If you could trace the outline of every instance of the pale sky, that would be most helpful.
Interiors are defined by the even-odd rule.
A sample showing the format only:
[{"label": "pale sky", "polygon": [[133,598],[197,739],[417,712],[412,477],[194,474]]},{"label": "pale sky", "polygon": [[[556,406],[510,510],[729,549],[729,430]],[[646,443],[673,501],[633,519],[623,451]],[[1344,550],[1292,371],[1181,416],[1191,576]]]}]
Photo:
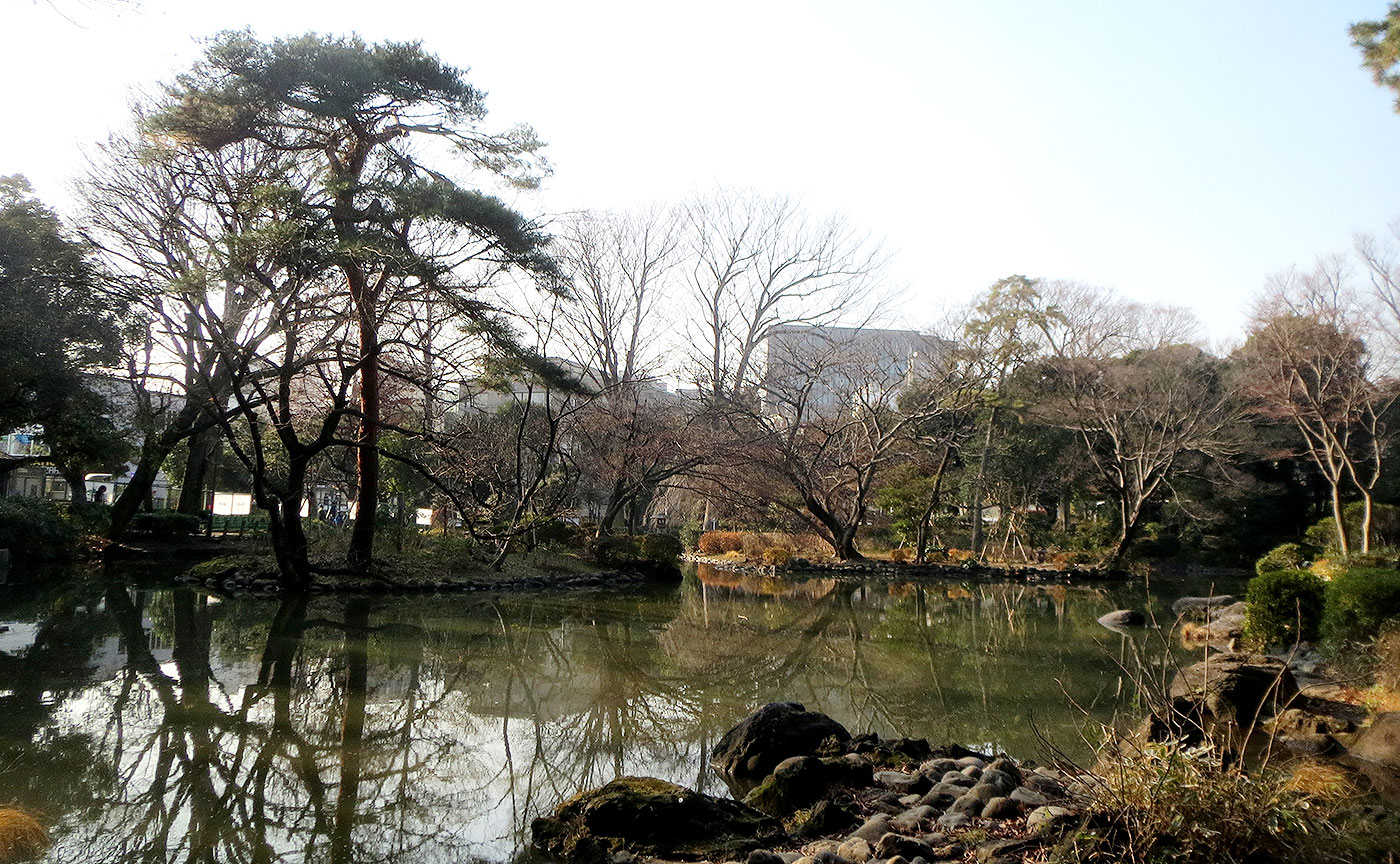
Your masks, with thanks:
[{"label": "pale sky", "polygon": [[489,128],[527,121],[545,141],[555,172],[537,198],[515,202],[529,213],[640,205],[722,183],[801,197],[813,212],[842,211],[894,251],[890,278],[909,287],[902,324],[926,325],[944,304],[965,299],[1002,276],[1018,273],[1115,287],[1133,298],[1190,306],[1218,343],[1239,337],[1251,299],[1269,274],[1350,248],[1354,231],[1384,233],[1400,211],[1400,121],[1388,92],[1373,86],[1345,32],[1351,21],[1384,15],[1385,0],[1270,0],[1155,3],[982,0],[953,2],[539,2],[250,0],[229,3],[147,0],[133,7],[81,0],[0,0],[0,77],[9,110],[0,133],[0,174],[25,173],[43,198],[65,211],[83,148],[126,123],[131,95],[190,66],[209,34],[248,26],[264,39],[314,31],[423,42],[488,93]]}]

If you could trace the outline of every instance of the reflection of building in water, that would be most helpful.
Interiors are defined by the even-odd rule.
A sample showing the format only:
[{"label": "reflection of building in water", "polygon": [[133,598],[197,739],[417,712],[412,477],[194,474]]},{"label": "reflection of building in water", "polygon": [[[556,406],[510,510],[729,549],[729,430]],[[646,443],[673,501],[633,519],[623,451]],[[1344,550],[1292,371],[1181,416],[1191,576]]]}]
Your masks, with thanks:
[{"label": "reflection of building in water", "polygon": [[[105,637],[96,647],[89,661],[89,665],[95,680],[109,679],[128,666],[129,646],[123,637],[114,635]],[[147,615],[142,615],[141,626],[150,654],[160,665],[172,660],[173,646],[157,634],[152,619]]]}]

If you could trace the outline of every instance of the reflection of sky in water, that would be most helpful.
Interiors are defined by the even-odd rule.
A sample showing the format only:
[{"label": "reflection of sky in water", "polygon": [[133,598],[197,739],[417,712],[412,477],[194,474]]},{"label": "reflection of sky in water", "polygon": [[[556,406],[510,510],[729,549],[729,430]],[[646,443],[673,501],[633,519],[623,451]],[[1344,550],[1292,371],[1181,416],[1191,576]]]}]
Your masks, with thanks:
[{"label": "reflection of sky in water", "polygon": [[[346,601],[326,597],[309,603],[303,636],[291,638],[290,691],[264,686],[258,681],[277,602],[176,603],[166,591],[77,612],[14,615],[0,659],[0,792],[59,820],[51,861],[230,861],[508,861],[528,839],[528,820],[573,794],[624,774],[648,774],[723,794],[704,757],[716,739],[755,705],[795,698],[852,728],[999,748],[1024,758],[1042,756],[1034,726],[1074,754],[1085,755],[1079,732],[1129,706],[1118,664],[1139,655],[1160,661],[1160,643],[1144,632],[1132,642],[1093,623],[1106,610],[1146,603],[1140,588],[1068,589],[1058,586],[851,586],[824,579],[794,584],[707,573],[676,590],[499,598],[386,598],[367,601],[368,633],[347,628]],[[90,672],[76,676],[63,649],[75,653]],[[142,633],[142,649],[132,652],[122,633]],[[357,667],[367,678],[363,694],[350,685]],[[1151,601],[1160,612],[1184,587]],[[353,730],[361,695],[364,729]],[[46,783],[46,772],[60,772],[64,783]],[[1089,710],[1089,720],[1068,705],[1070,699]],[[207,688],[197,681],[207,663]]]}]

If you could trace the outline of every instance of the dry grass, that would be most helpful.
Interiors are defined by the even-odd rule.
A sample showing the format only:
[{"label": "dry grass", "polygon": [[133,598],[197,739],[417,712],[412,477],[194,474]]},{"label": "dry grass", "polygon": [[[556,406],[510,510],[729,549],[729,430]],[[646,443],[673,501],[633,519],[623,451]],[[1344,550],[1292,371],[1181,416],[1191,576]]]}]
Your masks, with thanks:
[{"label": "dry grass", "polygon": [[1236,864],[1318,864],[1374,860],[1371,855],[1394,851],[1394,828],[1378,828],[1357,803],[1357,787],[1345,770],[1334,764],[1317,761],[1290,772],[1221,765],[1220,761],[1166,744],[1124,749],[1099,766],[1086,825],[1070,842],[1066,860],[1089,862]]},{"label": "dry grass", "polygon": [[33,816],[17,808],[0,808],[0,864],[16,864],[20,862],[37,860],[49,846],[49,838],[43,827]]}]

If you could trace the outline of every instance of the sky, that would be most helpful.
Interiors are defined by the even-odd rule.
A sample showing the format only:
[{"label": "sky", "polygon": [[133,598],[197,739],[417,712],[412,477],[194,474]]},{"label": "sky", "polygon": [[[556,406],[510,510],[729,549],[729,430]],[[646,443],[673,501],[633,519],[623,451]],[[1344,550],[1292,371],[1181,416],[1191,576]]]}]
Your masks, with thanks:
[{"label": "sky", "polygon": [[841,212],[891,251],[888,279],[905,290],[898,323],[921,327],[1003,276],[1018,274],[1110,286],[1135,299],[1190,307],[1218,347],[1241,338],[1252,300],[1270,275],[1349,249],[1357,231],[1386,235],[1400,211],[1400,127],[1389,93],[1373,85],[1346,33],[1350,22],[1384,15],[1384,0],[1181,0],[1171,3],[1041,0],[798,2],[786,0],[692,3],[537,0],[527,3],[256,0],[214,4],[192,0],[0,0],[0,77],[9,110],[0,127],[0,174],[25,174],[43,199],[67,213],[86,149],[128,123],[130,102],[193,63],[208,35],[247,27],[263,38],[316,32],[422,42],[487,92],[488,129],[528,122],[546,142],[553,173],[540,191],[513,203],[528,213],[643,206],[721,184],[798,197],[813,213]]}]

